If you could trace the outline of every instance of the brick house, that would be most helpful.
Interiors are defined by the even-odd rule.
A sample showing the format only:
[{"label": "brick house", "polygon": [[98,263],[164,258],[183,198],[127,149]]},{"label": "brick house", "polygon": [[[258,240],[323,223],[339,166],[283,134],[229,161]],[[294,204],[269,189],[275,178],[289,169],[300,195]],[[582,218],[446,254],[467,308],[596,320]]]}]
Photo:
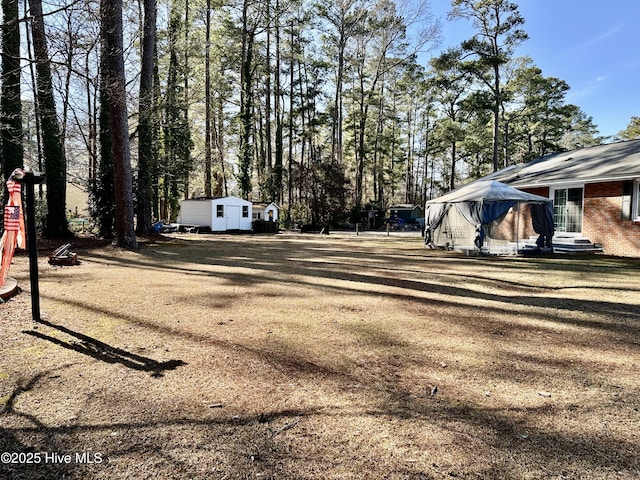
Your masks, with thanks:
[{"label": "brick house", "polygon": [[484,179],[497,180],[524,191],[553,199],[556,237],[577,237],[586,238],[602,246],[604,254],[635,257],[640,257],[640,140],[632,140],[548,155],[525,164],[511,166],[490,175]]}]

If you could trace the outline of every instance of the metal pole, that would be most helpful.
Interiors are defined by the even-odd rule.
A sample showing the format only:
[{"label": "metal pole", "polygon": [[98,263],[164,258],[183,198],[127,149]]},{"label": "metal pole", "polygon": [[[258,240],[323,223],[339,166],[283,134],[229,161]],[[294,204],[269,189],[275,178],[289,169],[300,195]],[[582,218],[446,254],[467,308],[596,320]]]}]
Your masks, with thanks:
[{"label": "metal pole", "polygon": [[40,322],[40,306],[37,251],[37,241],[35,211],[35,185],[45,182],[45,174],[38,172],[25,172],[24,178],[18,180],[26,186],[26,217],[27,237],[30,272],[31,297],[32,311],[32,318],[35,323]]},{"label": "metal pole", "polygon": [[520,215],[520,204],[518,201],[516,204],[517,209],[517,213],[516,234],[516,254],[520,253],[519,252],[519,235]]}]

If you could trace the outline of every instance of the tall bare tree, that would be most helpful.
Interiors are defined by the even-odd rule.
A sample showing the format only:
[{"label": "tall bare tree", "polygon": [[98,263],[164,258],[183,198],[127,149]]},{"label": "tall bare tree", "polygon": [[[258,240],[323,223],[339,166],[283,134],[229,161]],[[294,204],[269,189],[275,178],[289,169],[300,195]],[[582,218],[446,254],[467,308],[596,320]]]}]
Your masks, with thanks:
[{"label": "tall bare tree", "polygon": [[330,30],[327,34],[329,42],[328,47],[336,60],[335,67],[335,84],[334,99],[332,109],[332,130],[331,157],[333,162],[342,164],[343,154],[343,91],[345,71],[345,56],[348,42],[360,29],[367,16],[367,9],[357,0],[338,0],[330,3],[324,2],[318,5],[320,15],[327,23]]},{"label": "tall bare tree", "polygon": [[154,110],[155,106],[153,85],[156,36],[156,0],[144,0],[144,16],[139,103],[139,120],[138,133],[139,137],[138,150],[137,208],[137,219],[136,232],[141,235],[148,235],[151,230],[152,217],[153,173],[156,161],[154,154]]},{"label": "tall bare tree", "polygon": [[259,3],[254,0],[242,0],[241,13],[240,90],[240,110],[239,114],[240,124],[239,151],[238,151],[240,191],[243,198],[249,198],[252,190],[252,165],[254,154],[253,129],[254,125],[254,87],[255,67],[254,63],[255,43],[258,32],[259,22],[262,18],[260,12]]},{"label": "tall bare tree", "polygon": [[162,129],[163,137],[163,150],[161,179],[162,189],[162,218],[173,222],[178,216],[180,196],[185,190],[186,184],[182,183],[192,168],[192,162],[190,151],[192,144],[187,114],[188,110],[188,101],[185,78],[188,74],[183,39],[185,25],[181,3],[175,0],[171,6],[167,36],[168,40],[168,52],[169,62],[166,77],[166,90],[163,104],[164,116]]},{"label": "tall bare tree", "polygon": [[204,174],[204,190],[206,198],[212,196],[212,126],[211,87],[211,0],[206,0],[205,23],[205,151]]},{"label": "tall bare tree", "polygon": [[524,24],[524,18],[520,15],[517,4],[508,0],[487,0],[478,2],[474,0],[453,0],[453,9],[448,16],[453,19],[462,18],[471,20],[477,33],[471,38],[462,42],[461,49],[469,57],[463,65],[467,70],[475,75],[478,80],[486,85],[492,96],[493,130],[493,151],[492,160],[494,172],[499,167],[500,108],[503,98],[503,83],[501,77],[501,69],[511,58],[516,47],[529,37],[520,27]]},{"label": "tall bare tree", "polygon": [[[124,248],[137,248],[137,242],[134,229],[134,215],[132,185],[132,177],[125,82],[123,35],[122,0],[102,0],[100,4],[101,16],[101,31],[103,63],[102,78],[105,96],[102,98],[108,102],[111,149],[113,164],[115,196],[115,233],[114,244]],[[104,102],[100,107],[105,108]]]},{"label": "tall bare tree", "polygon": [[56,109],[51,72],[51,64],[49,55],[41,0],[30,0],[32,36],[36,66],[36,87],[37,103],[42,134],[42,148],[46,177],[46,183],[47,213],[45,229],[46,235],[53,237],[63,237],[71,235],[68,226],[66,215],[66,161],[63,143],[62,143]]},{"label": "tall bare tree", "polygon": [[20,76],[20,39],[18,19],[18,0],[2,0],[3,21],[2,28],[2,52],[1,73],[2,91],[0,101],[0,145],[0,154],[2,158],[2,171],[6,178],[15,168],[23,166],[22,119]]},{"label": "tall bare tree", "polygon": [[281,8],[280,1],[276,0],[275,5],[275,57],[274,80],[274,102],[275,124],[275,155],[273,173],[273,190],[270,200],[282,203],[283,187],[283,168],[284,148],[283,141],[284,115],[281,105],[282,88],[281,81],[281,32],[282,28],[281,23]]},{"label": "tall bare tree", "polygon": [[[359,221],[360,212],[364,193],[365,169],[369,162],[368,133],[371,129],[370,111],[377,103],[376,97],[380,94],[387,75],[394,71],[403,69],[413,62],[416,54],[423,49],[437,37],[438,25],[431,22],[428,12],[422,5],[397,11],[394,1],[380,0],[367,10],[364,27],[355,37],[356,51],[356,60],[354,66],[356,73],[354,95],[356,106],[353,113],[356,124],[355,155],[356,166],[355,173],[355,191],[354,220]],[[409,42],[407,35],[407,26],[419,27],[420,33],[413,42]]]}]

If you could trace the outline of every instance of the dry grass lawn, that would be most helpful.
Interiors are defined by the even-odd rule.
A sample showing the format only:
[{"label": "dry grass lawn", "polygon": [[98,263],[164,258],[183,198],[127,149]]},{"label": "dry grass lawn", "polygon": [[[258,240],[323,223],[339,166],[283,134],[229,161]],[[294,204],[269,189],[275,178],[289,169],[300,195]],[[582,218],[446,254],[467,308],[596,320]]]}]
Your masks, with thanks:
[{"label": "dry grass lawn", "polygon": [[56,268],[40,258],[42,324],[35,330],[31,321],[27,256],[16,257],[11,272],[25,291],[0,307],[0,452],[11,452],[0,464],[1,479],[451,479],[640,479],[640,262],[606,257],[478,258],[424,250],[419,238],[332,235],[200,236],[184,234],[147,243],[136,253],[101,247],[76,248],[82,265]]}]

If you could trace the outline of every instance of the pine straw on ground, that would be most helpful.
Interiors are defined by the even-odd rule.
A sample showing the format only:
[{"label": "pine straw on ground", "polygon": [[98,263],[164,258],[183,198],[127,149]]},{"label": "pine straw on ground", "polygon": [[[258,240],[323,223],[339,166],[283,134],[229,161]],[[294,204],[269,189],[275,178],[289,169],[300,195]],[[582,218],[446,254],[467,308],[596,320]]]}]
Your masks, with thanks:
[{"label": "pine straw on ground", "polygon": [[16,257],[11,272],[24,291],[0,307],[0,452],[14,452],[8,460],[22,463],[0,463],[0,478],[27,479],[435,479],[448,478],[523,479],[623,479],[640,477],[640,294],[638,261],[604,257],[478,258],[424,250],[419,238],[289,235],[264,236],[208,236],[182,235],[146,242],[137,253],[87,245],[77,249],[82,264],[72,267],[53,267],[40,257],[41,324],[34,328],[31,321],[27,256]]}]

